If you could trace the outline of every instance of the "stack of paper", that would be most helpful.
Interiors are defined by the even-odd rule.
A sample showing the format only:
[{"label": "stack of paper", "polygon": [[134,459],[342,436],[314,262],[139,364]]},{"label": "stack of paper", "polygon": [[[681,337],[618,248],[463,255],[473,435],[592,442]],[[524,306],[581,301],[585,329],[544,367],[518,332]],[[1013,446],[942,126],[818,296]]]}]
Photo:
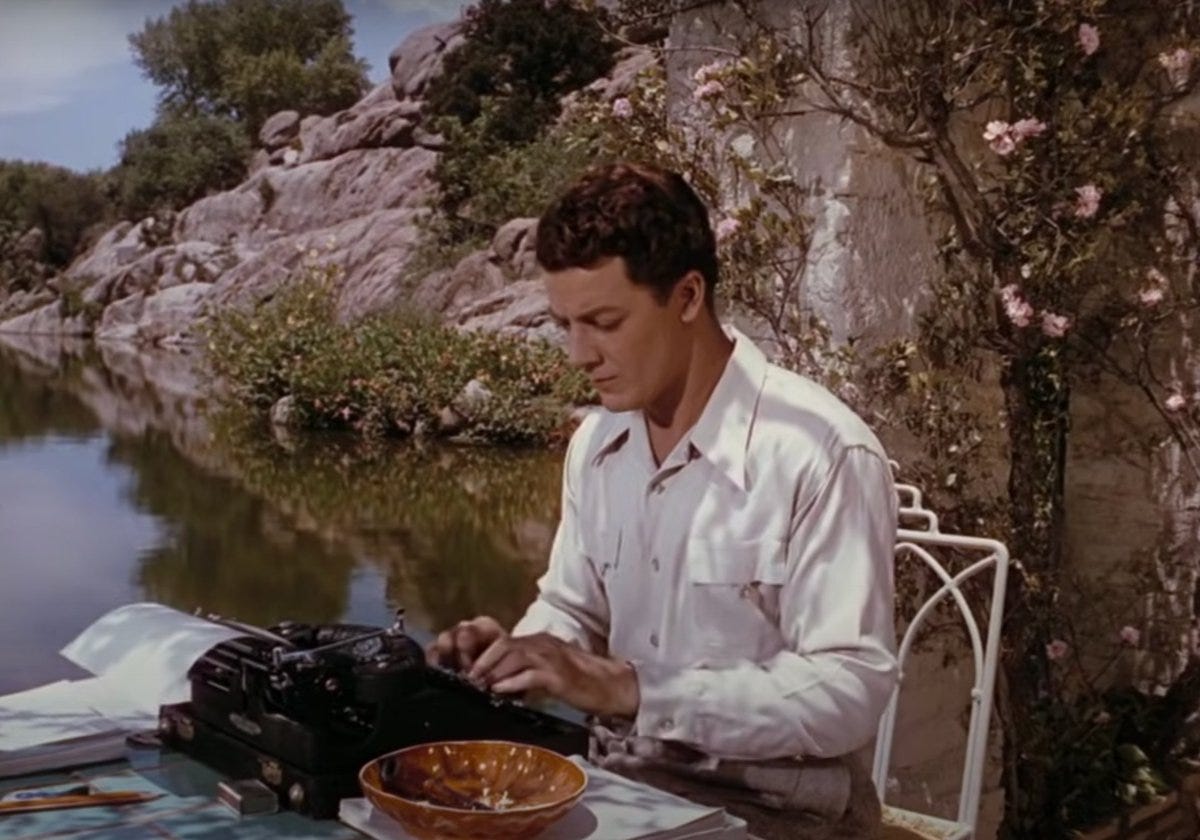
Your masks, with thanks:
[{"label": "stack of paper", "polygon": [[0,778],[116,759],[122,755],[127,733],[156,728],[159,705],[189,700],[188,669],[197,658],[220,641],[240,635],[237,630],[150,602],[121,607],[99,618],[61,651],[66,658],[96,675],[89,679],[56,682],[0,698]]},{"label": "stack of paper", "polygon": [[[588,786],[578,804],[560,820],[538,836],[536,840],[744,840],[748,837],[746,823],[720,809],[700,805],[658,789],[630,780],[573,757],[588,773]],[[343,799],[339,812],[341,821],[377,840],[413,840],[400,824],[372,807],[366,799]]]},{"label": "stack of paper", "polygon": [[152,717],[128,713],[125,701],[113,695],[109,684],[97,676],[90,679],[59,682],[0,698],[0,777],[20,775],[62,767],[94,763],[113,759],[123,754],[125,736],[128,731],[154,727],[155,721]]}]

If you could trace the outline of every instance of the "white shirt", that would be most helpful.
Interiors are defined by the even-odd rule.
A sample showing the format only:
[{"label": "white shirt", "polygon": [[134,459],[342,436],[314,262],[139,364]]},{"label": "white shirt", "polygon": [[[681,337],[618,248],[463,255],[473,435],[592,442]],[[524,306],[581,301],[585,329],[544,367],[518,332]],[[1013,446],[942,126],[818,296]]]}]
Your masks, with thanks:
[{"label": "white shirt", "polygon": [[759,759],[786,756],[834,757],[855,751],[870,742],[896,679],[893,603],[893,554],[896,535],[896,498],[890,468],[879,441],[859,417],[818,384],[774,365],[743,334],[729,328],[736,347],[700,418],[659,467],[655,466],[642,413],[593,412],[573,435],[565,458],[561,520],[537,598],[513,630],[514,636],[541,632],[635,663],[641,699],[632,734],[682,742],[722,759]]}]

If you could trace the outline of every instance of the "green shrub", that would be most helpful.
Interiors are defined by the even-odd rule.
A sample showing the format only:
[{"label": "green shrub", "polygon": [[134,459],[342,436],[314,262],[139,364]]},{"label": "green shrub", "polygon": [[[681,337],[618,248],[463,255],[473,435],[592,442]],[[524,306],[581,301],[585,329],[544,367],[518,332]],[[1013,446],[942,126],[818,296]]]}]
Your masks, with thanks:
[{"label": "green shrub", "polygon": [[311,428],[349,428],[365,435],[381,435],[413,430],[420,422],[436,429],[439,413],[456,399],[470,380],[478,379],[494,396],[474,412],[466,434],[485,442],[516,444],[544,444],[564,438],[564,407],[589,401],[592,395],[585,377],[570,368],[562,351],[551,346],[488,333],[466,334],[421,317],[401,312],[372,316],[350,324],[337,322],[333,292],[337,269],[310,266],[302,269],[291,285],[253,312],[227,311],[217,315],[207,330],[211,373],[223,381],[232,402],[265,414],[282,396],[292,396],[300,425]]},{"label": "green shrub", "polygon": [[484,0],[468,11],[464,44],[446,57],[442,74],[433,80],[427,95],[427,110],[438,129],[451,137],[434,176],[442,190],[441,208],[449,217],[457,216],[461,204],[471,195],[470,187],[486,177],[479,172],[491,157],[533,141],[559,116],[561,97],[607,73],[613,65],[613,45],[601,25],[603,12],[587,11],[568,1],[546,3],[542,0]]},{"label": "green shrub", "polygon": [[235,122],[222,117],[163,115],[150,128],[131,131],[121,142],[121,161],[112,173],[119,208],[124,218],[139,219],[160,209],[179,209],[203,197],[209,192],[229,188],[240,182],[245,174],[250,145],[242,128]]},{"label": "green shrub", "polygon": [[522,216],[538,216],[560,191],[595,161],[593,147],[581,141],[567,142],[561,129],[548,130],[531,142],[515,146],[494,147],[489,137],[492,125],[502,117],[489,103],[481,117],[469,126],[450,120],[445,127],[445,135],[454,154],[444,154],[439,160],[435,171],[445,212],[453,211],[453,219],[462,230],[489,235],[510,219]]}]

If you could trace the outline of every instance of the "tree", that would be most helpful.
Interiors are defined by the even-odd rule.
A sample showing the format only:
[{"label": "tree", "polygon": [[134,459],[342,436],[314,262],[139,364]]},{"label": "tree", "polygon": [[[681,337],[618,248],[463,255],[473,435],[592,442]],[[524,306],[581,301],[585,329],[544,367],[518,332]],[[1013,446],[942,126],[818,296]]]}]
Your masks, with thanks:
[{"label": "tree", "polygon": [[26,255],[56,267],[66,266],[76,254],[86,230],[97,222],[106,220],[110,209],[103,194],[100,176],[93,174],[82,174],[47,164],[4,160],[0,165],[0,220],[6,220],[18,235],[36,227],[43,233],[41,253]]},{"label": "tree", "polygon": [[244,125],[249,136],[255,136],[265,119],[279,110],[294,109],[306,113],[326,114],[351,106],[367,88],[366,64],[353,56],[351,19],[340,0],[189,0],[165,17],[147,22],[142,31],[129,36],[137,64],[150,80],[161,87],[160,108],[163,113],[201,114],[226,117]]},{"label": "tree", "polygon": [[607,73],[613,65],[613,45],[601,26],[604,15],[586,11],[570,2],[535,0],[484,0],[466,13],[465,43],[446,57],[442,74],[430,83],[426,107],[449,142],[434,173],[440,189],[440,210],[468,236],[491,233],[490,225],[466,218],[464,206],[487,175],[481,170],[489,159],[535,140],[560,113],[560,98]]},{"label": "tree", "polygon": [[427,100],[431,114],[451,116],[468,125],[481,116],[488,98],[497,102],[493,133],[498,141],[510,144],[529,142],[559,111],[559,97],[607,73],[613,65],[613,47],[600,24],[598,15],[563,0],[547,3],[542,0],[483,0],[466,13],[465,43],[446,57],[442,74],[431,82]]},{"label": "tree", "polygon": [[178,209],[202,197],[210,190],[219,190],[235,186],[245,175],[249,144],[241,129],[228,118],[205,115],[183,116],[164,115],[149,128],[132,131],[121,141],[121,159],[113,173],[116,204],[125,218],[140,218],[160,209]]}]

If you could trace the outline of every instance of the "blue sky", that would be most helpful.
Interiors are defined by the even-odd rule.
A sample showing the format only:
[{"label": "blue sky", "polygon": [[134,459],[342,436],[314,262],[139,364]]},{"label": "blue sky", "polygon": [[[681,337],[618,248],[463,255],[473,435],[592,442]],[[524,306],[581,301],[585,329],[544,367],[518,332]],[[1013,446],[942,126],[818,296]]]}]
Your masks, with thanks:
[{"label": "blue sky", "polygon": [[[0,159],[41,160],[78,170],[109,167],[117,162],[117,143],[130,129],[147,127],[153,120],[156,91],[133,64],[127,36],[141,29],[146,19],[164,16],[177,3],[172,0],[0,0]],[[456,17],[462,4],[459,0],[342,0],[354,18],[354,52],[369,62],[372,83],[387,78],[387,55],[413,28]]]}]

